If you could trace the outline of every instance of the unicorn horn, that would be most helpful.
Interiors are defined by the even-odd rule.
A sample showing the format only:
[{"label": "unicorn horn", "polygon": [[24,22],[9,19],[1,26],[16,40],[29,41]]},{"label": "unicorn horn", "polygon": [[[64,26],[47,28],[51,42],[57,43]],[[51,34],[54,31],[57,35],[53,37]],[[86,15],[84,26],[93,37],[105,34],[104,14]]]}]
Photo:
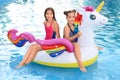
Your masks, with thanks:
[{"label": "unicorn horn", "polygon": [[96,12],[100,12],[102,8],[104,5],[104,1],[102,1],[96,9]]}]

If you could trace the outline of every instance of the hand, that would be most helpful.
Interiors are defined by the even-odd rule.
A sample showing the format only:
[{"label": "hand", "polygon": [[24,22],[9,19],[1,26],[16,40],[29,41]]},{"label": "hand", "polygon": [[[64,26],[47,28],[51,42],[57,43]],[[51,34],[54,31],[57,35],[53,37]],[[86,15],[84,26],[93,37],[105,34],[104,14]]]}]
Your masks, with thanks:
[{"label": "hand", "polygon": [[77,34],[79,38],[82,34],[82,32],[79,32]]}]

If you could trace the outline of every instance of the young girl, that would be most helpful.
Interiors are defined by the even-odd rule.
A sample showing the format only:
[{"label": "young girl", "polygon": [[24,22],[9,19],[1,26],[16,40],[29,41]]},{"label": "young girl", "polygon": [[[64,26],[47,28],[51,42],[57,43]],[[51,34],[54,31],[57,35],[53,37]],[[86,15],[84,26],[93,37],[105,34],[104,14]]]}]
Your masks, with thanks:
[{"label": "young girl", "polygon": [[[46,9],[44,13],[45,21],[43,22],[45,29],[46,35],[45,39],[48,40],[46,39],[60,38],[59,27],[59,26],[56,20],[55,15],[54,9],[50,7],[46,8]],[[35,43],[33,44],[31,44],[26,54],[23,59],[16,68],[19,68],[26,64],[28,64],[33,61],[37,53],[37,52],[42,50],[42,48],[39,44]]]},{"label": "young girl", "polygon": [[74,28],[75,16],[76,10],[70,10],[68,11],[64,11],[64,13],[66,16],[67,23],[64,28],[64,38],[65,38],[72,42],[74,47],[74,54],[78,63],[80,70],[84,72],[88,72],[87,71],[83,65],[81,59],[81,55],[80,48],[78,42],[75,42],[74,40],[79,37],[81,36],[81,32],[76,33],[78,34],[74,34],[73,30],[74,32]]}]

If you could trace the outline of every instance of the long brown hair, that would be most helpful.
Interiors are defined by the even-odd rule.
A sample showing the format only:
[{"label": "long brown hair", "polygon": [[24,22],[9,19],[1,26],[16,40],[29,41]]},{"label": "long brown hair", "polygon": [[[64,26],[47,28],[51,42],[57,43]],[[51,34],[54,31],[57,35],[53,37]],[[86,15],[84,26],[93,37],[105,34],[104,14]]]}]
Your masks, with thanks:
[{"label": "long brown hair", "polygon": [[55,13],[55,12],[53,8],[51,7],[49,7],[45,9],[44,16],[46,21],[47,21],[46,16],[47,11],[50,10],[51,10],[53,14],[53,18],[56,22]]}]

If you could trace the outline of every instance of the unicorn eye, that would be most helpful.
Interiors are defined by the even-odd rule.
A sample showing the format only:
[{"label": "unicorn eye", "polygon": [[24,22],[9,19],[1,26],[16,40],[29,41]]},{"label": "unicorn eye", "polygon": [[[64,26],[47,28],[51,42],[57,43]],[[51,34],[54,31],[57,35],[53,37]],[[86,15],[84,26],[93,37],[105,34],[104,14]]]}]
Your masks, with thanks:
[{"label": "unicorn eye", "polygon": [[96,16],[92,14],[91,13],[90,18],[91,20],[95,20],[96,18]]}]

